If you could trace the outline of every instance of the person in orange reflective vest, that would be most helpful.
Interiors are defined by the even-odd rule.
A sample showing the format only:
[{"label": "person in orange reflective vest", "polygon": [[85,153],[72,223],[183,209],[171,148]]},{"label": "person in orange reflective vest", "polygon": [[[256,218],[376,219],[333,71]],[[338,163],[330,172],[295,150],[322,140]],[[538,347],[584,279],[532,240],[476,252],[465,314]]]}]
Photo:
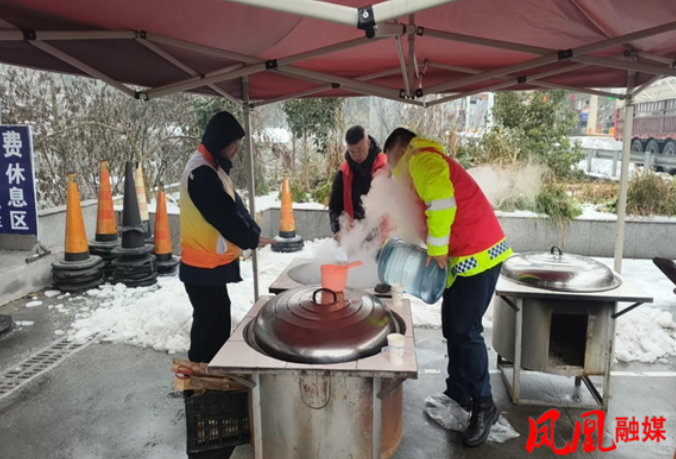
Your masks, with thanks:
[{"label": "person in orange reflective vest", "polygon": [[255,249],[270,244],[275,240],[260,237],[261,229],[251,217],[235,190],[229,175],[232,165],[232,160],[238,151],[238,145],[245,132],[237,120],[229,112],[220,112],[210,120],[200,144],[188,161],[182,176],[180,188],[181,259],[179,275],[193,306],[193,318],[189,359],[195,362],[210,362],[229,337],[231,329],[230,300],[226,283],[240,282],[239,259],[241,249]]},{"label": "person in orange reflective vest", "polygon": [[350,222],[364,219],[364,210],[362,206],[362,197],[369,192],[372,180],[376,173],[387,169],[387,160],[376,140],[367,134],[362,126],[357,125],[352,127],[346,132],[345,139],[347,146],[344,160],[334,178],[329,203],[329,212],[331,228],[335,238],[339,240],[341,228],[340,217],[344,212],[347,216]]},{"label": "person in orange reflective vest", "polygon": [[493,297],[502,262],[512,254],[492,207],[475,181],[458,163],[446,155],[442,146],[436,142],[417,137],[414,133],[399,127],[388,138],[384,147],[392,173],[414,193],[419,205],[417,216],[420,236],[427,244],[428,263],[433,262],[443,269],[448,266],[449,274],[442,304],[442,330],[447,341],[449,362],[445,394],[471,413],[470,423],[463,436],[463,443],[468,446],[479,446],[486,440],[493,425],[499,420],[500,412],[493,401],[489,378],[487,349],[483,338],[482,318]]}]

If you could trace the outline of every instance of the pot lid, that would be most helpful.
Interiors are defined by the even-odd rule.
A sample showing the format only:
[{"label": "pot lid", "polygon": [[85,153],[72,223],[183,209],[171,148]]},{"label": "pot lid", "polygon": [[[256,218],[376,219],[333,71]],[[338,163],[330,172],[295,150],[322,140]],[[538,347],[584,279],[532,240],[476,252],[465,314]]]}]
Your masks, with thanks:
[{"label": "pot lid", "polygon": [[378,353],[387,342],[387,334],[399,332],[399,324],[392,313],[378,298],[360,290],[347,289],[340,293],[314,286],[292,289],[276,296],[265,304],[249,327],[247,337],[250,345],[271,356],[286,361],[300,363],[335,363],[351,361]]},{"label": "pot lid", "polygon": [[596,292],[610,290],[618,287],[621,283],[610,268],[599,262],[590,258],[576,255],[565,254],[557,247],[553,247],[549,253],[532,252],[514,255],[504,262],[500,273],[507,278],[516,282],[544,289],[574,292]]}]

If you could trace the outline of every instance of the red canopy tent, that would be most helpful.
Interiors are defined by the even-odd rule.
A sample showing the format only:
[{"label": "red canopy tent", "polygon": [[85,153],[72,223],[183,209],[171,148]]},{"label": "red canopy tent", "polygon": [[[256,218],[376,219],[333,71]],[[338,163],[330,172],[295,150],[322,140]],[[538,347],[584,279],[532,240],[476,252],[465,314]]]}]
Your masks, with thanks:
[{"label": "red canopy tent", "polygon": [[[34,68],[95,77],[142,101],[181,91],[217,94],[243,104],[247,133],[250,108],[294,97],[372,95],[426,107],[480,92],[537,88],[558,88],[616,96],[597,88],[626,87],[626,132],[632,131],[633,96],[663,76],[676,76],[676,2],[669,0],[390,0],[368,6],[354,0],[323,2],[312,0],[118,0],[113,2],[98,0],[0,0],[0,62]],[[620,271],[623,249],[629,150],[629,136],[625,136],[619,204],[615,268]],[[250,206],[254,209],[253,182],[250,178]]]}]

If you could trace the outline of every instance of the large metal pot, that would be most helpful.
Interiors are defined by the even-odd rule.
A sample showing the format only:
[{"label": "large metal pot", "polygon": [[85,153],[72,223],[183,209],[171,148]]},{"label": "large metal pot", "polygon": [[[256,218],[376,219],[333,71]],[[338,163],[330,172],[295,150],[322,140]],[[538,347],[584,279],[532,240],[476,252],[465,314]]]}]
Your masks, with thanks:
[{"label": "large metal pot", "polygon": [[590,258],[575,255],[565,254],[557,247],[552,247],[550,253],[532,252],[514,255],[504,262],[500,274],[513,281],[530,286],[551,290],[574,292],[597,292],[615,289],[620,285],[620,281],[608,267],[601,263]]},{"label": "large metal pot", "polygon": [[314,286],[292,289],[274,297],[260,311],[255,320],[250,323],[245,333],[248,344],[267,355],[289,362],[312,364],[349,362],[376,354],[387,344],[387,335],[391,333],[400,333],[402,326],[393,313],[376,297],[359,290],[347,289],[343,292],[338,293]]}]

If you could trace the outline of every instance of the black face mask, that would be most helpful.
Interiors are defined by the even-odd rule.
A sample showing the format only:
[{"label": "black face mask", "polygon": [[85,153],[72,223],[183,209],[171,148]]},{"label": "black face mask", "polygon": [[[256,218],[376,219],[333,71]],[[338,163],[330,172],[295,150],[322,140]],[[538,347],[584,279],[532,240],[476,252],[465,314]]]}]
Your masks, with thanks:
[{"label": "black face mask", "polygon": [[229,175],[233,164],[231,160],[220,158],[216,158],[216,160],[219,166]]}]

